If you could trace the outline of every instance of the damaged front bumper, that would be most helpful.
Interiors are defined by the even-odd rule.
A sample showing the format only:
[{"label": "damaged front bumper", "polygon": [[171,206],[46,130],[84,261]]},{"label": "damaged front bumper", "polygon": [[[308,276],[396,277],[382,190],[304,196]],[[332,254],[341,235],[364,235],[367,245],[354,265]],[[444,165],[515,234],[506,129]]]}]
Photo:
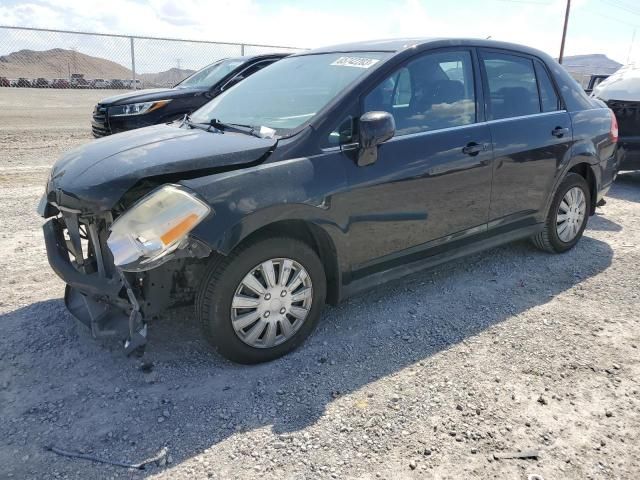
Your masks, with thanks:
[{"label": "damaged front bumper", "polygon": [[[91,262],[72,260],[69,255],[71,239],[67,240],[64,235],[64,227],[59,218],[51,218],[43,226],[43,230],[48,259],[53,271],[67,284],[65,292],[65,304],[72,315],[82,323],[89,327],[94,337],[115,337],[121,339],[124,343],[126,353],[129,354],[145,345],[147,329],[139,303],[125,275],[112,269],[113,276],[107,276],[107,268],[97,269]],[[93,244],[90,249],[95,257],[97,248]],[[94,263],[99,263],[97,257]]]},{"label": "damaged front bumper", "polygon": [[195,239],[191,239],[184,248],[176,250],[165,263],[148,271],[134,272],[125,272],[116,267],[106,243],[108,226],[111,222],[110,214],[99,216],[84,216],[63,210],[60,215],[49,219],[43,224],[43,230],[48,260],[55,273],[66,283],[65,304],[72,315],[89,328],[95,338],[114,337],[122,341],[127,354],[144,349],[147,337],[147,320],[159,314],[171,306],[188,303],[193,300],[194,288],[203,267],[203,262],[192,261],[212,253],[210,249]]}]

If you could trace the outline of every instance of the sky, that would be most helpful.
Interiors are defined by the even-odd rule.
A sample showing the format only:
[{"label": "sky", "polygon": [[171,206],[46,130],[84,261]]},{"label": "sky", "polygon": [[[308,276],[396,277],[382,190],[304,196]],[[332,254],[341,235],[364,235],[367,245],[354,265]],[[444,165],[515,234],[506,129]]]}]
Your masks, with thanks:
[{"label": "sky", "polygon": [[[558,57],[566,0],[288,0],[110,0],[106,1],[68,0],[0,0],[0,24],[5,25],[63,29],[97,32],[264,44],[311,48],[350,41],[398,37],[435,36],[491,38],[530,45]],[[573,0],[564,55],[603,53],[621,63],[640,62],[640,31],[634,36],[634,29],[640,30],[640,2],[636,0]],[[171,62],[180,63],[180,53],[170,52]],[[10,42],[4,40],[4,46],[0,50],[6,50]]]}]

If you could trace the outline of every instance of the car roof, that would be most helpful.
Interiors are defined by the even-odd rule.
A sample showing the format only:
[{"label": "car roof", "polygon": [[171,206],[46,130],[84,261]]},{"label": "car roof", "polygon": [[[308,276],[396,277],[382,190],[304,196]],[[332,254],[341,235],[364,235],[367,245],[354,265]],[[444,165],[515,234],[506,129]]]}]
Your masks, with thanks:
[{"label": "car roof", "polygon": [[479,47],[512,50],[530,54],[546,58],[551,58],[543,52],[533,48],[513,43],[485,39],[467,38],[423,37],[414,38],[409,37],[407,38],[385,39],[355,42],[336,45],[314,49],[294,54],[294,56],[300,56],[313,54],[346,52],[369,51],[375,51],[388,52],[397,54],[412,49],[420,50],[430,48],[462,46],[472,47]]},{"label": "car roof", "polygon": [[244,68],[244,64],[251,62],[258,61],[264,59],[269,59],[274,58],[279,59],[291,55],[290,53],[268,53],[270,54],[250,55],[241,56],[233,57],[226,57],[218,59],[202,68],[193,73],[194,74],[220,62],[231,61],[239,61],[242,65],[235,68]]},{"label": "car roof", "polygon": [[223,60],[239,60],[245,62],[262,59],[267,58],[282,58],[290,55],[292,53],[283,53],[277,52],[279,53],[272,53],[256,55],[248,55],[235,57],[231,57],[220,59]]}]

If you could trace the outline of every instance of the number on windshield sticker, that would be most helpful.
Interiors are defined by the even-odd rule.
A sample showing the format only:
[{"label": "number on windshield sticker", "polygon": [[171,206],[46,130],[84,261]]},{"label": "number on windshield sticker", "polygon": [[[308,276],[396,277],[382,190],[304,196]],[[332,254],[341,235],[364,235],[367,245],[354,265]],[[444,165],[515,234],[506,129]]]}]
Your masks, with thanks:
[{"label": "number on windshield sticker", "polygon": [[340,57],[330,64],[333,66],[345,66],[350,67],[363,68],[367,69],[379,62],[379,59],[375,59],[362,57]]}]

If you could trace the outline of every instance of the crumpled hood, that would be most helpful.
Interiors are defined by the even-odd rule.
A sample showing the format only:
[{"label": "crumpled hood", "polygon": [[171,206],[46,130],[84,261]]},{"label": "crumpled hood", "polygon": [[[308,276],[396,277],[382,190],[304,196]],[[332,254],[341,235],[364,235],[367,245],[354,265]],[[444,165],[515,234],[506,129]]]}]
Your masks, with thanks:
[{"label": "crumpled hood", "polygon": [[[96,212],[111,209],[127,191],[142,179],[172,175],[172,182],[182,176],[191,178],[195,175],[204,175],[258,161],[274,148],[278,140],[255,137],[238,133],[220,133],[182,127],[172,124],[138,129],[93,141],[67,153],[54,164],[47,188],[49,200],[73,208]],[[68,205],[59,199],[60,192],[76,206]]]},{"label": "crumpled hood", "polygon": [[175,99],[183,97],[187,97],[205,94],[208,90],[205,88],[159,88],[155,89],[148,89],[129,92],[105,98],[99,101],[99,104],[107,107],[111,106],[160,100],[169,99]]}]

